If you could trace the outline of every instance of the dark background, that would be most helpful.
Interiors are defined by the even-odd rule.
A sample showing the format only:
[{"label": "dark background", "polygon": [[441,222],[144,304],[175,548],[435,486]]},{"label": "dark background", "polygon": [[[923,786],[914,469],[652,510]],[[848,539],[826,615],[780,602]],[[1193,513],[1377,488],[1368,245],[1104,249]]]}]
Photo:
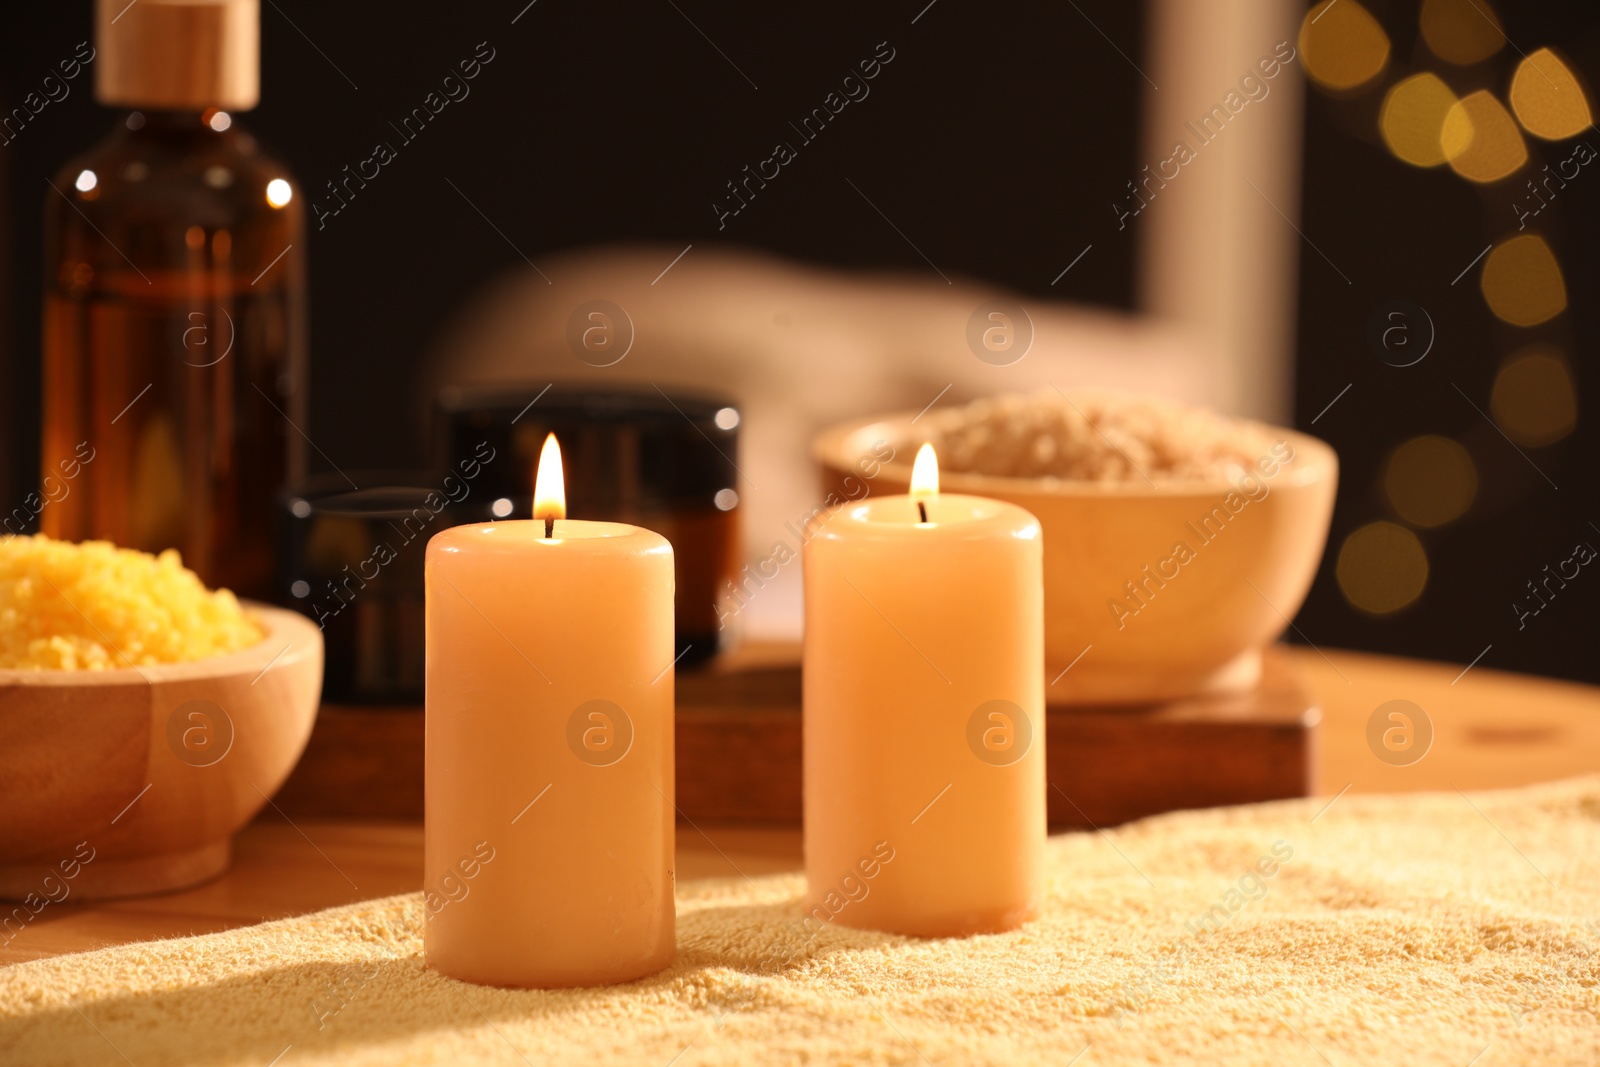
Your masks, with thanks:
[{"label": "dark background", "polygon": [[[1141,62],[1142,5],[1118,0],[1076,0],[1074,5],[834,4],[779,7],[662,1],[635,5],[563,2],[364,6],[269,0],[262,5],[263,105],[240,119],[297,174],[310,200],[326,200],[322,185],[358,159],[483,41],[496,51],[464,101],[452,104],[320,233],[311,221],[311,436],[344,467],[396,467],[420,461],[423,443],[408,432],[413,369],[453,310],[473,289],[522,260],[448,184],[453,181],[534,262],[556,250],[611,241],[734,242],[822,264],[926,270],[926,264],[844,180],[854,181],[946,271],[994,281],[1026,294],[1133,309],[1136,248],[1109,208],[1137,167],[1142,78],[1109,42]],[[1423,60],[1415,0],[1367,0],[1395,44],[1388,71],[1359,95],[1342,100],[1308,88],[1302,231],[1350,277],[1349,285],[1302,243],[1295,421],[1303,429],[1347,383],[1352,389],[1310,429],[1337,447],[1344,465],[1328,555],[1297,626],[1310,641],[1466,662],[1491,645],[1481,664],[1600,681],[1600,578],[1584,573],[1519,633],[1511,603],[1582,539],[1600,547],[1595,425],[1587,407],[1594,341],[1600,177],[1583,177],[1537,220],[1565,271],[1570,310],[1535,331],[1497,325],[1478,292],[1476,270],[1449,284],[1485,245],[1513,232],[1521,175],[1487,188],[1397,162],[1377,139],[1375,118],[1384,87]],[[118,115],[92,103],[92,64],[63,103],[52,103],[0,152],[2,327],[0,331],[0,501],[18,499],[32,488],[37,464],[40,222],[46,175],[108,132]],[[1398,442],[1427,431],[1454,437],[1469,448],[1482,484],[1465,518],[1421,535],[1433,568],[1426,592],[1408,610],[1376,620],[1347,605],[1333,576],[1337,547],[1353,528],[1390,515],[1380,487],[1383,461]],[[1536,338],[1561,345],[1572,361],[1579,401],[1578,430],[1554,446],[1525,451],[1560,489],[1553,489],[1457,391],[1485,409],[1499,357]],[[851,107],[719,236],[711,200],[884,40],[897,52],[861,107]],[[1593,85],[1600,49],[1593,4],[1501,3],[1497,9],[1512,45],[1469,73],[1502,94],[1520,51],[1551,45]],[[90,3],[75,1],[13,11],[0,44],[0,102],[7,111],[91,33]],[[1395,297],[1423,305],[1439,334],[1429,358],[1403,370],[1379,362],[1364,337],[1373,311]],[[1572,150],[1529,138],[1534,170]],[[1051,281],[1091,241],[1097,267]]]},{"label": "dark background", "polygon": [[[1600,149],[1600,130],[1556,143],[1525,137],[1531,160],[1519,173],[1495,185],[1475,186],[1442,167],[1422,171],[1393,159],[1376,131],[1384,86],[1420,69],[1434,69],[1458,95],[1486,87],[1502,100],[1521,55],[1548,45],[1582,78],[1593,108],[1600,71],[1600,10],[1588,3],[1504,2],[1494,5],[1509,43],[1493,58],[1472,68],[1455,68],[1431,59],[1418,31],[1416,0],[1373,1],[1365,5],[1381,21],[1393,44],[1390,63],[1375,87],[1343,100],[1308,86],[1301,229],[1354,283],[1348,286],[1314,251],[1302,245],[1294,421],[1336,446],[1343,466],[1328,552],[1297,625],[1311,641],[1468,663],[1491,644],[1480,665],[1600,682],[1600,581],[1586,569],[1521,630],[1512,603],[1527,598],[1526,583],[1571,556],[1580,540],[1600,549],[1600,482],[1595,463],[1600,444],[1595,404],[1596,285],[1600,280],[1600,182],[1573,181],[1527,228],[1548,240],[1559,261],[1568,291],[1568,311],[1532,330],[1503,325],[1488,309],[1477,284],[1482,262],[1451,284],[1484,248],[1518,232],[1513,204],[1526,194],[1526,177],[1569,157],[1576,140]],[[1467,447],[1480,478],[1476,500],[1463,518],[1436,530],[1417,530],[1432,565],[1427,589],[1411,608],[1376,620],[1347,605],[1334,577],[1335,555],[1347,533],[1374,519],[1393,519],[1382,490],[1383,464],[1396,444],[1425,432],[1451,437]],[[1517,347],[1542,341],[1561,347],[1570,362],[1578,404],[1577,430],[1549,447],[1516,449],[1472,405],[1486,411],[1499,359]],[[1425,307],[1438,334],[1431,354],[1413,367],[1394,368],[1378,361],[1364,334],[1376,309],[1398,297]],[[1307,425],[1348,383],[1353,388],[1312,427]]]}]

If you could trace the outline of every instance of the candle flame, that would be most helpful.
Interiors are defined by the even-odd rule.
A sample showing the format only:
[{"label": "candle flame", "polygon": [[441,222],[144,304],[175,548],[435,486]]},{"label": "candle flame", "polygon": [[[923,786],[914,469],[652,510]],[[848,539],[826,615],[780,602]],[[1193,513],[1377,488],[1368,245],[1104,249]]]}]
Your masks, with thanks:
[{"label": "candle flame", "polygon": [[915,458],[909,492],[912,497],[928,497],[937,496],[939,492],[939,476],[937,459],[931,443],[924,443],[920,448]]},{"label": "candle flame", "polygon": [[566,517],[566,500],[563,465],[559,445],[556,436],[552,433],[547,436],[540,453],[534,488],[533,519],[562,519]]}]

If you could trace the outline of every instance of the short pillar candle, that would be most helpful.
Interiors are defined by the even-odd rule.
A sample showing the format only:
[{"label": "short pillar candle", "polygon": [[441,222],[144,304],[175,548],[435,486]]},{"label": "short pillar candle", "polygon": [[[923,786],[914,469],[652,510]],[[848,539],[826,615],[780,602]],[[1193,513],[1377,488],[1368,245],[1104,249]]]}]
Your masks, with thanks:
[{"label": "short pillar candle", "polygon": [[847,505],[826,518],[804,547],[805,624],[803,682],[804,830],[809,912],[820,920],[914,936],[954,936],[1013,929],[1038,914],[1042,899],[1042,852],[1045,836],[1042,532],[1035,517],[1015,505],[979,497],[938,494],[934,453],[925,445],[917,461],[911,495],[882,497]]},{"label": "short pillar candle", "polygon": [[636,979],[667,967],[674,954],[673,557],[666,539],[633,525],[567,520],[559,497],[559,452],[550,438],[541,462],[534,520],[459,526],[432,537],[426,555],[426,763],[424,904],[426,964],[449,976],[478,983],[526,987],[600,985]]}]

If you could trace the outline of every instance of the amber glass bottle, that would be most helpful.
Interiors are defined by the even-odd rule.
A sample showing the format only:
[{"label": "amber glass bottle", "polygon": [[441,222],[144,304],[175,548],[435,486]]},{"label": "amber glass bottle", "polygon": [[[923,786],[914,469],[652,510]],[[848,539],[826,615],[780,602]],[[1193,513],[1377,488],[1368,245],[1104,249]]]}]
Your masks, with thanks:
[{"label": "amber glass bottle", "polygon": [[[97,97],[104,103],[130,109],[106,140],[60,170],[46,194],[43,462],[47,483],[40,518],[42,531],[63,539],[100,538],[151,552],[174,547],[207,584],[261,597],[271,589],[273,495],[300,466],[304,358],[304,202],[288,170],[263,154],[234,114],[255,104],[259,14],[254,0],[184,3],[144,0],[132,6],[102,1],[97,10]],[[74,478],[62,479],[64,460],[76,460]]]}]

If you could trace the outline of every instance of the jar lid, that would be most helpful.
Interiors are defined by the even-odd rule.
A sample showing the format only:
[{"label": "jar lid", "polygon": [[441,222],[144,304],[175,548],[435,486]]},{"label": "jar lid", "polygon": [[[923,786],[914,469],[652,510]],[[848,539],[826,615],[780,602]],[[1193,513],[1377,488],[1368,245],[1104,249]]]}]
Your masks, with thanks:
[{"label": "jar lid", "polygon": [[454,470],[490,455],[474,491],[520,502],[531,495],[537,458],[546,435],[554,431],[562,448],[569,516],[626,520],[652,508],[686,506],[710,508],[720,492],[736,486],[739,412],[732,400],[703,394],[556,384],[547,388],[542,384],[529,386],[449,387],[439,393],[435,462],[441,469]]},{"label": "jar lid", "polygon": [[259,101],[259,0],[115,0],[96,0],[96,98],[106,105],[156,110],[251,109]]}]

